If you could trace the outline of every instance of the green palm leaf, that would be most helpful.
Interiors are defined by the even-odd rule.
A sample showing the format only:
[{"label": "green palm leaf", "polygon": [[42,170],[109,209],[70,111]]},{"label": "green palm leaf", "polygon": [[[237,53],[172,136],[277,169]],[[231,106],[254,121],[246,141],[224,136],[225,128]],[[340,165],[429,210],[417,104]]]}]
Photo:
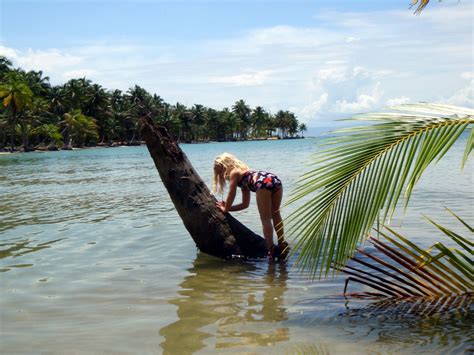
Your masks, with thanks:
[{"label": "green palm leaf", "polygon": [[303,199],[303,204],[294,211],[287,219],[287,233],[297,236],[293,241],[293,254],[297,254],[296,263],[316,276],[318,268],[320,277],[328,275],[331,265],[342,267],[353,254],[358,243],[365,238],[377,219],[382,223],[389,221],[402,195],[407,206],[414,187],[428,165],[441,159],[468,127],[471,131],[464,154],[463,165],[472,151],[472,125],[474,121],[474,110],[466,108],[437,104],[409,104],[390,108],[392,112],[372,113],[364,114],[350,119],[357,121],[373,121],[373,125],[350,128],[334,132],[335,136],[324,140],[325,149],[315,154],[311,165],[312,169],[301,177],[289,203],[290,204]]}]

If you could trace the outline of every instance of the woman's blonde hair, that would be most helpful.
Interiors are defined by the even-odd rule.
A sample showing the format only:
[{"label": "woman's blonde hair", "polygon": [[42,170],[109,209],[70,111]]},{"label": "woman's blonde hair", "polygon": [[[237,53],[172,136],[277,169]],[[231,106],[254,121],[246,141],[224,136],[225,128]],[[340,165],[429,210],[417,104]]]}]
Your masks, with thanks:
[{"label": "woman's blonde hair", "polygon": [[222,194],[225,186],[225,181],[229,179],[230,172],[235,168],[243,170],[248,170],[249,168],[246,164],[231,154],[229,153],[223,153],[214,160],[213,188],[212,191],[218,194]]}]

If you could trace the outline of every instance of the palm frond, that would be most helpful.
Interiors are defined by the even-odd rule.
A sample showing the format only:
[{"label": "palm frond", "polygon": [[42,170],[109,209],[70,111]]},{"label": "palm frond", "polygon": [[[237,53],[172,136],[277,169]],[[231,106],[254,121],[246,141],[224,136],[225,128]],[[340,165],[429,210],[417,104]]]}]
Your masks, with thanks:
[{"label": "palm frond", "polygon": [[367,291],[349,294],[352,296],[366,298],[388,297],[393,298],[424,298],[432,300],[443,298],[455,299],[455,297],[468,296],[472,299],[473,283],[473,268],[471,242],[466,238],[439,224],[429,219],[442,233],[457,243],[460,249],[451,248],[440,242],[436,243],[428,249],[424,250],[398,233],[387,227],[388,233],[380,232],[384,242],[372,237],[368,239],[380,253],[384,256],[386,260],[360,249],[360,254],[351,258],[353,262],[340,270],[349,275],[345,284],[344,293],[346,295],[349,281],[367,285],[378,292]]},{"label": "palm frond", "polygon": [[[414,7],[412,6],[417,6],[414,13],[416,15],[420,14],[428,4],[430,0],[412,0],[412,2],[410,8]],[[443,0],[439,0],[440,3]]]},{"label": "palm frond", "polygon": [[418,5],[415,11],[415,14],[418,14],[428,5],[429,1],[430,0],[412,0],[412,3],[410,7],[412,7],[416,5]]},{"label": "palm frond", "polygon": [[472,151],[474,144],[474,130],[471,130],[469,136],[464,152],[462,164],[462,166],[463,168],[468,158]]},{"label": "palm frond", "polygon": [[[345,314],[353,319],[359,317],[372,320],[377,318],[383,315],[383,323],[391,320],[399,323],[402,316],[405,321],[410,317],[422,318],[435,316],[436,318],[445,320],[454,317],[457,319],[464,316],[469,316],[473,301],[472,295],[468,294],[461,296],[447,296],[440,298],[421,298],[409,299],[387,298],[369,303],[367,306],[359,308],[347,310]],[[365,294],[363,298],[375,298]]]},{"label": "palm frond", "polygon": [[318,268],[320,277],[328,275],[331,265],[343,266],[353,254],[358,243],[365,238],[377,219],[383,224],[390,220],[400,198],[404,197],[406,207],[414,187],[427,167],[442,158],[467,128],[471,129],[471,135],[468,139],[463,164],[472,150],[472,125],[474,121],[474,110],[466,108],[437,104],[409,104],[390,108],[390,112],[370,113],[357,116],[351,119],[358,121],[372,121],[377,123],[369,126],[354,127],[334,132],[335,136],[326,139],[324,150],[315,154],[311,165],[312,169],[301,177],[288,205],[303,199],[303,204],[287,217],[287,234],[297,236],[293,241],[293,254],[297,254],[296,263],[316,276]]}]

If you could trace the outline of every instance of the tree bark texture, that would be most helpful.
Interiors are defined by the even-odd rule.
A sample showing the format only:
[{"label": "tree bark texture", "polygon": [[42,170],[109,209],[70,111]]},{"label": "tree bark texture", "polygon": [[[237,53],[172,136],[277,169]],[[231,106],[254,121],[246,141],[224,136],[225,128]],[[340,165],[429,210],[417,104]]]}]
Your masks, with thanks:
[{"label": "tree bark texture", "polygon": [[225,258],[235,256],[252,257],[265,257],[267,252],[266,245],[264,239],[253,232],[228,213],[224,214],[221,210],[216,207],[216,200],[176,142],[168,133],[166,129],[154,123],[151,117],[143,117],[141,121],[143,137],[163,183],[167,190],[176,209],[184,224],[197,246],[201,251],[214,256]]}]

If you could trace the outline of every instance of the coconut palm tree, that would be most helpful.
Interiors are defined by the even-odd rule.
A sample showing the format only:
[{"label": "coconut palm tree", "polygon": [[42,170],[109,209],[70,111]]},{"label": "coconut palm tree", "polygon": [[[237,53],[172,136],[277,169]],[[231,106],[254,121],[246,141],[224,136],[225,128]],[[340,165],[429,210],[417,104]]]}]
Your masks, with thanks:
[{"label": "coconut palm tree", "polygon": [[58,117],[62,117],[67,110],[67,102],[65,90],[62,86],[55,86],[51,88],[45,97],[49,104],[48,111],[52,114]]},{"label": "coconut palm tree", "polygon": [[131,138],[135,125],[131,117],[130,102],[124,94],[119,90],[114,90],[110,93],[109,118],[106,125],[107,135],[112,139],[118,139],[122,142],[127,141]]},{"label": "coconut palm tree", "polygon": [[30,146],[30,138],[35,131],[35,127],[41,124],[42,120],[46,119],[46,115],[48,104],[41,96],[34,96],[31,105],[27,109],[23,111],[20,117],[19,124],[19,131],[21,135],[21,140],[24,152],[35,150],[34,146]]},{"label": "coconut palm tree", "polygon": [[304,132],[308,131],[307,130],[307,127],[305,123],[301,123],[298,128],[299,131],[301,135],[301,137],[305,138],[304,137]]},{"label": "coconut palm tree", "polygon": [[128,144],[136,144],[141,141],[141,132],[138,121],[139,118],[144,116],[156,114],[157,112],[155,105],[153,96],[147,91],[143,88],[137,85],[127,91],[127,98],[130,104],[129,123],[133,132],[133,134]]},{"label": "coconut palm tree", "polygon": [[298,255],[296,262],[316,275],[319,267],[319,276],[327,276],[331,267],[342,268],[353,254],[359,242],[363,241],[377,220],[383,224],[388,223],[402,194],[407,205],[415,185],[428,165],[442,158],[466,129],[470,131],[462,162],[463,167],[473,148],[474,138],[472,126],[474,122],[474,110],[465,108],[436,104],[413,104],[393,107],[391,112],[370,113],[354,117],[353,120],[377,122],[373,125],[351,128],[335,132],[335,136],[326,140],[327,148],[315,155],[312,169],[302,176],[292,198],[289,202],[293,203],[304,198],[308,200],[289,216],[287,232],[299,236],[293,242],[293,253]]},{"label": "coconut palm tree", "polygon": [[262,136],[262,128],[264,127],[267,116],[267,114],[263,108],[262,106],[258,106],[256,107],[255,107],[251,115],[254,134],[257,138]]},{"label": "coconut palm tree", "polygon": [[110,121],[111,114],[110,109],[110,96],[108,92],[100,85],[96,84],[92,84],[87,90],[86,102],[83,104],[84,108],[84,114],[88,116],[92,117],[96,120],[98,127],[100,140],[102,143],[111,139],[109,135],[110,131],[110,125],[114,126]]},{"label": "coconut palm tree", "polygon": [[81,111],[76,109],[69,112],[64,115],[64,119],[61,123],[63,127],[62,133],[64,137],[64,144],[79,147],[83,147],[85,143],[89,140],[95,140],[95,141],[99,138],[97,125],[95,120],[91,117],[84,115]]},{"label": "coconut palm tree", "polygon": [[81,78],[79,79],[70,79],[63,87],[64,97],[67,104],[67,111],[74,109],[79,109],[83,110],[85,108],[85,104],[88,100],[89,96],[89,89],[91,85],[91,81],[85,78]]},{"label": "coconut palm tree", "polygon": [[222,134],[222,128],[221,130],[222,124],[219,119],[219,114],[217,110],[210,108],[206,108],[206,118],[207,116],[206,125],[206,131],[207,135],[206,139],[209,140],[218,140],[218,137],[223,135]]},{"label": "coconut palm tree", "polygon": [[277,126],[277,120],[275,116],[270,113],[269,113],[267,118],[265,126],[266,126],[267,137],[273,137],[274,132],[276,132],[278,127]]},{"label": "coconut palm tree", "polygon": [[191,109],[192,116],[193,130],[193,136],[195,140],[199,140],[201,135],[201,133],[203,130],[203,126],[205,123],[207,118],[206,113],[206,109],[203,105],[199,104],[195,104]]},{"label": "coconut palm tree", "polygon": [[[277,135],[281,136],[280,137],[280,138],[284,138],[285,134],[286,120],[286,116],[285,111],[281,110],[280,110],[275,114],[274,121],[275,127],[277,130]],[[278,133],[279,130],[279,135]]]},{"label": "coconut palm tree", "polygon": [[178,102],[173,106],[173,114],[179,122],[179,131],[178,141],[186,142],[190,140],[189,136],[190,136],[192,117],[192,113],[188,110],[186,106]]},{"label": "coconut palm tree", "polygon": [[292,138],[298,132],[298,128],[299,126],[298,121],[295,114],[291,112],[287,111],[285,111],[286,125],[288,132],[288,133]]},{"label": "coconut palm tree", "polygon": [[236,119],[235,114],[226,107],[219,112],[219,121],[222,122],[222,128],[223,132],[219,134],[218,140],[226,140],[226,141],[234,139],[234,134],[238,129],[238,119]]},{"label": "coconut palm tree", "polygon": [[44,96],[48,93],[51,88],[49,81],[49,76],[43,76],[43,72],[41,71],[30,71],[25,74],[25,79],[28,85],[33,92],[37,96]]},{"label": "coconut palm tree", "polygon": [[24,76],[24,72],[18,71],[13,71],[5,73],[4,80],[2,84],[0,84],[0,100],[2,100],[2,105],[4,109],[8,111],[7,116],[7,125],[10,129],[11,140],[10,142],[12,149],[15,145],[15,139],[17,123],[23,113],[33,105],[33,93],[26,81]]},{"label": "coconut palm tree", "polygon": [[174,114],[173,108],[170,104],[163,102],[160,104],[162,105],[156,118],[156,122],[163,126],[174,136],[178,139],[179,133],[179,128],[180,122],[178,118]]},{"label": "coconut palm tree", "polygon": [[247,105],[243,99],[239,99],[241,100],[236,101],[234,105],[232,106],[232,110],[240,124],[239,135],[240,133],[240,139],[246,139],[247,137],[247,130],[250,125],[250,118],[251,110],[249,106]]},{"label": "coconut palm tree", "polygon": [[3,56],[0,56],[0,79],[2,79],[4,75],[10,71],[11,71],[12,62],[10,60]]},{"label": "coconut palm tree", "polygon": [[61,134],[60,134],[58,126],[54,124],[43,124],[35,128],[34,132],[40,139],[40,143],[43,144],[53,144],[57,145],[61,142],[62,138]]}]

